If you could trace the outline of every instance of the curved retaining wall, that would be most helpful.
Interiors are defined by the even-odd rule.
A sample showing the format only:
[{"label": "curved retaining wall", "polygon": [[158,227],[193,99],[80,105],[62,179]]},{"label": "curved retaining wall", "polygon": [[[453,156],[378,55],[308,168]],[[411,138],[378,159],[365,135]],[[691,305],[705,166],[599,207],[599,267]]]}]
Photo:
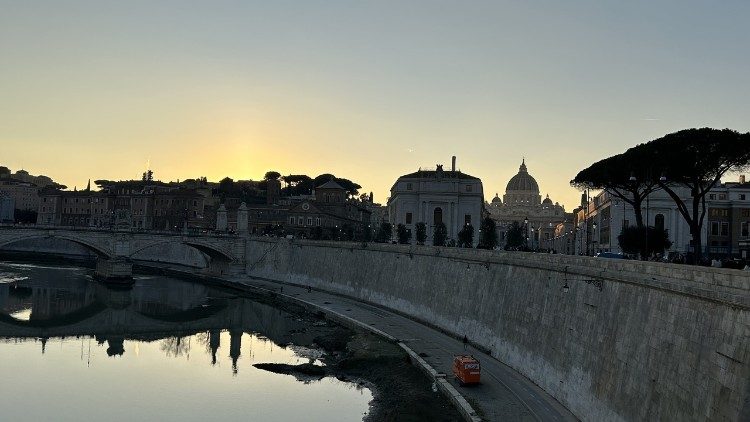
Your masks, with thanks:
[{"label": "curved retaining wall", "polygon": [[492,355],[530,378],[583,420],[750,420],[750,277],[741,271],[570,256],[437,248],[423,246],[369,245],[250,238],[247,245],[247,274],[255,276],[320,288],[382,305],[436,326],[488,348]]}]

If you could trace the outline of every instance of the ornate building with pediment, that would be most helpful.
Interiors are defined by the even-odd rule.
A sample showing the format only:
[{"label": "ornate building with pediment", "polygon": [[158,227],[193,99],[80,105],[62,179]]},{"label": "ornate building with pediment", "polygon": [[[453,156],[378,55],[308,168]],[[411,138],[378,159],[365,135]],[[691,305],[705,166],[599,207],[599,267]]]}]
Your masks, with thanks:
[{"label": "ornate building with pediment", "polygon": [[421,222],[426,224],[427,243],[431,245],[435,227],[441,223],[445,225],[447,232],[447,239],[456,241],[464,225],[471,224],[475,229],[474,244],[478,242],[478,231],[483,213],[483,187],[480,179],[456,169],[456,157],[453,156],[450,170],[444,170],[442,165],[436,165],[435,170],[420,170],[399,177],[391,188],[391,195],[387,204],[390,223],[395,227],[399,224],[403,224],[407,230],[412,232],[411,242],[416,242],[416,225]]}]

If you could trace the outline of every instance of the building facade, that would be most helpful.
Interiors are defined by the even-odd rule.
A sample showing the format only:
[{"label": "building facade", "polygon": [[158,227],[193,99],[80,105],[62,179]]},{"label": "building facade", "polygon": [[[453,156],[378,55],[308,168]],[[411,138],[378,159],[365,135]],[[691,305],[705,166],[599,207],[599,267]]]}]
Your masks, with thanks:
[{"label": "building facade", "polygon": [[304,200],[290,207],[287,214],[287,220],[284,226],[285,233],[293,234],[300,237],[317,237],[313,231],[319,226],[323,237],[336,239],[341,236],[353,238],[361,238],[363,231],[369,228],[371,212],[357,199],[349,198],[345,188],[340,185],[335,181],[331,180],[315,188],[313,195],[313,200]]},{"label": "building facade", "polygon": [[37,224],[42,225],[77,227],[94,227],[120,229],[161,230],[205,229],[214,226],[213,221],[207,221],[204,214],[206,198],[197,190],[184,188],[180,185],[149,181],[125,181],[105,183],[99,192],[88,189],[80,191],[65,191],[57,189],[44,189],[40,195],[37,219]]},{"label": "building facade", "polygon": [[708,193],[708,205],[706,221],[707,230],[706,243],[706,251],[708,256],[717,258],[732,257],[750,258],[748,248],[750,240],[750,183],[746,183],[745,176],[741,175],[738,182],[726,182],[714,189]]},{"label": "building facade", "polygon": [[[480,179],[457,170],[455,166],[455,156],[450,171],[444,171],[442,165],[437,165],[435,170],[422,170],[399,177],[392,187],[387,206],[389,222],[395,226],[401,223],[413,234],[417,223],[422,222],[427,225],[427,242],[431,243],[436,225],[443,222],[447,229],[447,239],[457,240],[458,234],[466,224],[471,224],[475,229],[474,244],[478,242],[478,231],[483,213],[483,187]],[[412,235],[412,242],[416,241]]]},{"label": "building facade", "polygon": [[[623,229],[636,224],[635,212],[630,204],[606,191],[602,191],[589,198],[585,192],[582,196],[581,205],[575,209],[572,228],[556,232],[555,244],[564,245],[572,244],[572,250],[567,247],[566,252],[581,255],[593,255],[599,252],[623,253],[617,238]],[[689,226],[678,210],[672,198],[664,190],[655,190],[643,201],[642,212],[644,225],[667,230],[672,246],[666,251],[687,254],[694,250]],[[682,188],[673,188],[683,201],[690,203],[691,199],[689,190]],[[708,224],[703,224],[702,246],[705,250]]]},{"label": "building facade", "polygon": [[0,223],[14,223],[15,207],[14,200],[9,196],[5,194],[0,192]]},{"label": "building facade", "polygon": [[39,187],[32,183],[13,178],[7,178],[3,179],[0,179],[0,192],[13,199],[15,208],[16,209],[24,211],[36,211],[39,205]]}]

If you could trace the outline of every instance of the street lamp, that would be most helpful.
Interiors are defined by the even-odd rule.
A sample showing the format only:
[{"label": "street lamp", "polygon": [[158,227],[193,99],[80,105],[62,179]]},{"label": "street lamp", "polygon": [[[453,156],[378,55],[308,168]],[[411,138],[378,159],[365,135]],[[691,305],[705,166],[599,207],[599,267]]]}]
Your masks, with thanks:
[{"label": "street lamp", "polygon": [[535,248],[536,236],[535,231],[533,225],[530,229],[531,233],[531,249],[534,250]]},{"label": "street lamp", "polygon": [[527,250],[528,248],[529,233],[528,226],[528,218],[527,216],[524,220],[525,232],[525,246]]},{"label": "street lamp", "polygon": [[593,228],[592,235],[592,240],[593,246],[592,251],[592,255],[596,253],[596,244],[598,243],[596,239],[596,232],[597,226],[596,222],[593,222],[592,227]]}]

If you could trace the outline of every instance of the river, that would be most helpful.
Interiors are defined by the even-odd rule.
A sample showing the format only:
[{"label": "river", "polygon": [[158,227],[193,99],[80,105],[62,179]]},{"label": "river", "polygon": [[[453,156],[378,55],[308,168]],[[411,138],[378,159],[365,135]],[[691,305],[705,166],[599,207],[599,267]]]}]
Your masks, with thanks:
[{"label": "river", "polygon": [[243,420],[272,421],[360,421],[368,412],[373,393],[361,383],[341,381],[332,376],[310,377],[281,374],[257,368],[253,364],[267,363],[324,365],[323,352],[315,347],[314,337],[322,333],[310,329],[313,324],[325,330],[330,323],[311,324],[292,313],[233,291],[163,276],[137,276],[131,289],[113,289],[93,280],[88,269],[0,262],[0,393],[2,421],[76,421],[100,419],[110,421],[152,420],[169,421]]}]

